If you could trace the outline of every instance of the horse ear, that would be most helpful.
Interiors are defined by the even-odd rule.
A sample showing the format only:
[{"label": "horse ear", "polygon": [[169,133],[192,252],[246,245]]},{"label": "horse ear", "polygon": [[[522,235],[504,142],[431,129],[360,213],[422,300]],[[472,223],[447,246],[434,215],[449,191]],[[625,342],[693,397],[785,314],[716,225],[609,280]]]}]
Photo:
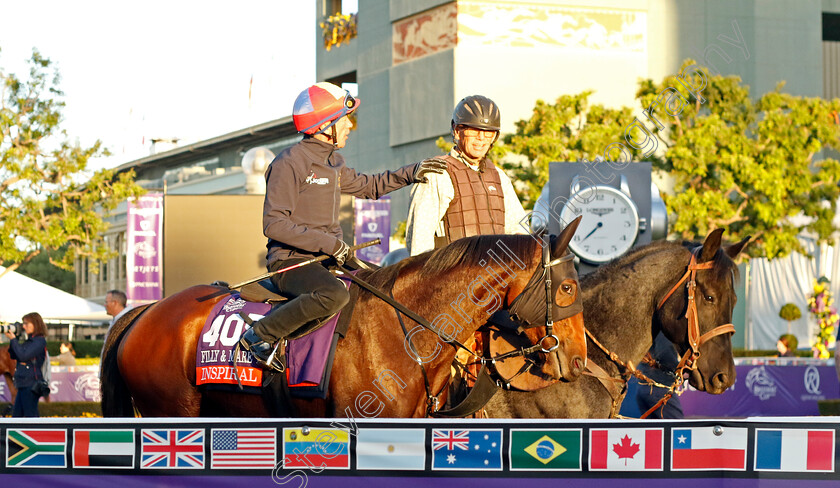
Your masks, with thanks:
[{"label": "horse ear", "polygon": [[734,260],[745,248],[748,244],[750,240],[751,236],[747,236],[747,237],[740,241],[734,244],[725,247],[724,250],[729,257]]},{"label": "horse ear", "polygon": [[564,253],[576,231],[583,216],[581,215],[568,224],[554,240],[551,251],[551,256],[558,256]]},{"label": "horse ear", "polygon": [[699,262],[704,262],[712,260],[720,247],[721,246],[722,236],[724,229],[715,229],[705,239],[700,256]]}]

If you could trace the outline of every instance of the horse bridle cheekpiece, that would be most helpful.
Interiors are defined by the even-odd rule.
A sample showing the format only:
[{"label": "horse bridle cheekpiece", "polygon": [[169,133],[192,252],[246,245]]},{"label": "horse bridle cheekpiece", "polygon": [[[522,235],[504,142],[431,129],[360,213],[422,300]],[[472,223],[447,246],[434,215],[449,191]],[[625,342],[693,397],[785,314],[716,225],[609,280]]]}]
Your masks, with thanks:
[{"label": "horse bridle cheekpiece", "polygon": [[706,342],[715,336],[735,332],[734,324],[730,323],[718,326],[701,336],[699,328],[699,320],[695,298],[696,280],[696,274],[698,270],[711,270],[715,262],[711,261],[698,264],[697,257],[702,249],[702,245],[692,250],[690,261],[686,272],[683,276],[659,302],[657,310],[661,309],[664,304],[683,283],[687,281],[688,303],[685,317],[688,321],[687,330],[689,348],[683,356],[675,371],[679,381],[687,368],[690,372],[697,368],[697,361],[700,356],[699,348]]},{"label": "horse bridle cheekpiece", "polygon": [[[537,344],[543,344],[546,339],[552,339],[554,344],[549,347],[542,346],[542,352],[551,352],[559,348],[559,340],[553,332],[554,319],[562,320],[583,312],[582,300],[576,300],[565,306],[558,305],[553,299],[562,283],[560,272],[568,270],[558,265],[573,266],[574,254],[568,252],[565,256],[552,260],[550,254],[550,238],[544,237],[542,245],[542,266],[535,271],[523,290],[514,300],[509,308],[510,317],[526,328],[531,328],[546,325],[546,335]],[[545,301],[537,290],[544,285]],[[556,307],[558,313],[555,318],[553,312]],[[545,311],[543,316],[541,308],[544,303]]]}]

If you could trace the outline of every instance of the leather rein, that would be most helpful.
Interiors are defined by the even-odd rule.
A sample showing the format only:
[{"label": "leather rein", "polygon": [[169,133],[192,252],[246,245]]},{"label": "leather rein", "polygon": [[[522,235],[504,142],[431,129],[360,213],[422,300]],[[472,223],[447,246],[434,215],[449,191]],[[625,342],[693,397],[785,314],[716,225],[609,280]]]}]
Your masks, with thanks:
[{"label": "leather rein", "polygon": [[735,333],[734,325],[730,323],[721,325],[700,336],[699,321],[695,296],[697,271],[713,269],[714,261],[697,264],[697,257],[702,249],[702,245],[692,250],[689,264],[684,275],[657,304],[656,311],[660,310],[671,296],[685,283],[687,288],[687,307],[685,317],[688,321],[687,332],[689,347],[683,355],[675,371],[675,382],[669,386],[657,383],[636,369],[632,363],[621,361],[616,354],[610,351],[598,341],[587,329],[586,334],[608,357],[618,367],[621,377],[615,379],[593,361],[588,361],[585,373],[598,379],[605,387],[613,399],[610,417],[617,417],[617,407],[626,389],[626,384],[631,376],[636,376],[642,384],[650,385],[669,389],[663,398],[640,417],[644,419],[667,402],[674,393],[681,394],[677,389],[683,382],[684,373],[696,370],[698,360],[701,354],[699,348],[706,342],[716,336],[728,333]]},{"label": "leather rein", "polygon": [[[449,380],[437,394],[432,393],[429,378],[424,364],[419,357],[414,358],[421,367],[427,398],[426,415],[440,417],[462,417],[471,415],[482,408],[490,399],[498,388],[509,384],[513,379],[525,371],[521,371],[512,378],[493,381],[492,388],[489,380],[489,374],[486,370],[488,364],[493,365],[498,361],[502,361],[512,357],[525,356],[538,352],[549,353],[554,351],[560,346],[560,340],[554,333],[552,311],[552,284],[550,268],[573,260],[575,256],[571,253],[551,261],[549,242],[544,241],[542,248],[542,281],[545,285],[546,301],[546,335],[530,347],[512,351],[490,358],[484,358],[454,339],[445,337],[426,320],[416,314],[411,315],[391,297],[384,297],[379,294],[374,294],[393,306],[405,336],[411,345],[411,338],[401,316],[401,312],[457,349],[464,350],[482,365],[477,381],[483,388],[473,388],[462,403],[447,410],[440,410],[440,396],[449,385]],[[512,301],[511,306],[521,297],[531,291],[526,288]],[[371,287],[357,278],[350,278],[372,292]],[[553,339],[553,344],[547,347],[543,343],[548,339]],[[466,370],[465,365],[457,364]],[[533,273],[539,273],[539,268]],[[409,349],[414,350],[412,345]]]}]

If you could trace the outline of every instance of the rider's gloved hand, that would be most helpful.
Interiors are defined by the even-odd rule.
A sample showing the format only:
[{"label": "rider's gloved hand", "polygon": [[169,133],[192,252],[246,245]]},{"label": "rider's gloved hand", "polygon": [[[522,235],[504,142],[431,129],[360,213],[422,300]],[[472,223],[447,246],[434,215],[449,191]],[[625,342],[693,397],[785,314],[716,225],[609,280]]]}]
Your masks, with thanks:
[{"label": "rider's gloved hand", "polygon": [[339,266],[343,265],[348,258],[350,254],[350,246],[341,240],[337,240],[334,250],[330,253],[331,255]]},{"label": "rider's gloved hand", "polygon": [[448,166],[447,161],[437,158],[429,158],[431,159],[426,159],[417,164],[415,168],[413,178],[415,183],[428,183],[427,175],[431,173],[441,174],[445,172]]}]

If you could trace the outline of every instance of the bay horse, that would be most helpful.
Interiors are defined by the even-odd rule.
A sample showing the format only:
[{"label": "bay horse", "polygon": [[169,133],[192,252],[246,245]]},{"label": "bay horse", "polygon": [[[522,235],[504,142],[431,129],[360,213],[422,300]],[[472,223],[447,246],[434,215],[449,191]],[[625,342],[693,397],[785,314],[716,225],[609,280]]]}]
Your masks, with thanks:
[{"label": "bay horse", "polygon": [[[678,347],[680,354],[692,356],[697,367],[689,372],[689,384],[698,390],[714,394],[721,394],[735,382],[735,370],[731,342],[731,321],[736,299],[733,282],[738,279],[738,270],[733,260],[744,249],[749,239],[727,246],[721,246],[722,229],[709,233],[702,246],[692,242],[657,241],[637,249],[590,274],[581,277],[585,322],[590,341],[588,348],[588,370],[602,369],[606,374],[602,381],[588,372],[575,384],[555,384],[535,392],[498,391],[484,409],[488,416],[499,418],[605,418],[617,416],[631,371],[625,366],[639,364],[659,331]],[[685,281],[696,280],[695,299],[699,333],[692,334],[687,317],[689,292]],[[696,277],[690,275],[692,256],[696,256]],[[700,344],[693,354],[690,340]]]},{"label": "bay horse", "polygon": [[[462,344],[497,308],[516,308],[516,302],[540,305],[534,313],[543,319],[537,325],[546,326],[547,298],[545,280],[530,284],[548,268],[551,279],[551,308],[554,320],[568,319],[555,325],[553,339],[547,350],[554,350],[554,368],[556,379],[571,381],[577,379],[583,370],[586,353],[581,304],[577,299],[577,275],[567,248],[580,220],[575,221],[543,247],[533,235],[479,236],[457,240],[451,244],[375,271],[356,274],[428,320]],[[211,309],[228,295],[204,301],[198,299],[220,292],[218,287],[202,285],[187,289],[144,308],[132,310],[113,326],[105,343],[101,367],[102,407],[104,416],[134,416],[134,407],[142,416],[222,416],[265,417],[271,414],[260,395],[202,390],[196,387],[195,358],[199,335]],[[292,399],[300,417],[338,417],[361,407],[361,415],[372,416],[372,405],[377,407],[374,417],[421,417],[431,414],[446,401],[451,364],[456,351],[435,334],[425,330],[411,334],[411,346],[393,308],[364,290],[355,302],[346,337],[338,342],[326,399]],[[405,318],[407,329],[420,327]],[[385,397],[383,402],[372,392],[377,389]],[[563,261],[555,266],[542,263]],[[429,381],[426,387],[422,366]]]},{"label": "bay horse", "polygon": [[9,345],[0,347],[0,373],[5,377],[7,386],[8,386],[10,393],[10,403],[14,404],[17,391],[13,381],[13,377],[16,366],[16,361],[12,359],[9,353]]}]

